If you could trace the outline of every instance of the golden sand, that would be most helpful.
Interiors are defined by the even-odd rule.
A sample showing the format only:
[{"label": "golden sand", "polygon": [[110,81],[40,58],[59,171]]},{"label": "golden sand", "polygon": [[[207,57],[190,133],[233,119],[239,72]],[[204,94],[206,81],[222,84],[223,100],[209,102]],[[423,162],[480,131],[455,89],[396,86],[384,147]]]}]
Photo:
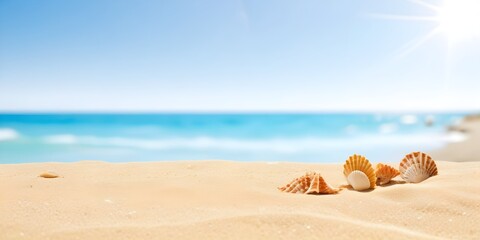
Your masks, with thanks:
[{"label": "golden sand", "polygon": [[[93,161],[84,161],[75,163],[45,163],[0,165],[0,239],[203,239],[207,238],[226,239],[318,239],[341,238],[378,239],[439,239],[443,238],[474,239],[480,237],[480,162],[437,162],[440,174],[418,184],[405,184],[398,176],[393,183],[378,187],[371,191],[361,192],[346,189],[335,195],[311,195],[283,193],[276,188],[309,171],[319,171],[327,182],[335,187],[346,184],[342,164],[268,163],[264,162],[246,163],[223,161],[199,161],[136,163],[109,163]],[[63,177],[48,179],[37,176],[44,171],[54,171]]]}]

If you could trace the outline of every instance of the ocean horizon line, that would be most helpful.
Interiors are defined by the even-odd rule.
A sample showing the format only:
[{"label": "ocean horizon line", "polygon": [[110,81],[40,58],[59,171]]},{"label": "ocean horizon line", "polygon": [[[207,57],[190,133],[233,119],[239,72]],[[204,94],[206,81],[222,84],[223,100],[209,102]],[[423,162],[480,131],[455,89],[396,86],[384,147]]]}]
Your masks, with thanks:
[{"label": "ocean horizon line", "polygon": [[175,114],[182,115],[186,114],[197,115],[234,115],[238,114],[245,115],[258,115],[256,114],[275,115],[285,114],[294,115],[306,115],[329,114],[337,114],[341,115],[346,114],[397,114],[395,115],[404,114],[466,114],[464,115],[472,114],[476,114],[480,113],[480,109],[476,110],[433,110],[405,111],[401,110],[397,111],[367,110],[342,110],[334,111],[328,110],[324,111],[320,110],[304,111],[293,111],[284,110],[286,111],[266,110],[230,111],[223,111],[219,110],[211,111],[196,110],[162,111],[126,111],[96,110],[74,111],[39,111],[35,110],[29,111],[8,111],[0,110],[0,115],[57,115],[62,114],[85,115],[105,114],[110,115],[139,115],[146,114],[171,115]]}]

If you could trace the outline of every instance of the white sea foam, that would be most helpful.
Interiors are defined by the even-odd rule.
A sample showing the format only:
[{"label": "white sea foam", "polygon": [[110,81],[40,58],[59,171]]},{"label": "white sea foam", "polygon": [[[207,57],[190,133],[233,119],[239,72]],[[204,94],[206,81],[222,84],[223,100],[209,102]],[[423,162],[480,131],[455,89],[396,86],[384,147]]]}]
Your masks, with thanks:
[{"label": "white sea foam", "polygon": [[403,115],[401,118],[401,123],[408,125],[414,124],[417,123],[418,119],[416,115],[413,115],[409,114],[407,115]]},{"label": "white sea foam", "polygon": [[138,139],[114,137],[76,136],[75,135],[56,135],[45,137],[44,142],[48,144],[74,144],[90,146],[133,148],[151,150],[187,149],[192,150],[206,150],[210,149],[221,150],[246,151],[271,151],[281,153],[294,153],[304,151],[338,150],[351,148],[393,146],[405,145],[403,146],[426,144],[430,145],[442,137],[438,135],[382,135],[358,137],[345,139],[341,138],[291,138],[251,139],[239,139],[225,138],[203,137],[159,139]]},{"label": "white sea foam", "polygon": [[78,137],[74,136],[76,135],[67,134],[64,134],[60,135],[54,135],[45,137],[44,140],[46,143],[55,144],[73,144],[78,143]]},{"label": "white sea foam", "polygon": [[462,142],[466,140],[467,140],[468,136],[466,134],[459,132],[457,132],[453,131],[455,132],[450,132],[445,136],[444,136],[443,140],[450,143],[455,143]]},{"label": "white sea foam", "polygon": [[20,135],[15,129],[9,128],[0,128],[0,141],[7,141],[17,139]]}]

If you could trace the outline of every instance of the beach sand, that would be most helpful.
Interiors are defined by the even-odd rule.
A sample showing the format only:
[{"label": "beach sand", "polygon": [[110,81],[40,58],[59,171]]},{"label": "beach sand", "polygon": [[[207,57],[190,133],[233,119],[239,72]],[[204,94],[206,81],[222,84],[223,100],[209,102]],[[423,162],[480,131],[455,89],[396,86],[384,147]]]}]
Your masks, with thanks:
[{"label": "beach sand", "polygon": [[[480,142],[480,122],[473,121],[456,127],[465,128],[469,138],[462,143],[452,144],[434,154],[440,174],[417,184],[404,183],[398,176],[395,183],[364,192],[346,189],[335,195],[310,195],[283,193],[276,189],[308,171],[319,171],[328,183],[336,187],[346,184],[342,171],[342,164],[323,164],[256,162],[247,163],[227,161],[196,161],[133,163],[109,163],[98,161],[85,161],[73,163],[53,163],[7,164],[0,165],[0,239],[269,239],[480,239],[480,167],[478,147]],[[37,176],[46,171],[57,172],[62,177],[48,179]],[[437,160],[462,161],[469,160],[473,162],[450,162]],[[390,165],[398,167],[398,161]]]},{"label": "beach sand", "polygon": [[[438,162],[439,175],[418,184],[405,184],[397,177],[398,183],[365,192],[358,192],[346,189],[335,195],[305,195],[280,192],[277,188],[309,170],[320,171],[327,182],[334,186],[345,185],[341,164],[264,163],[245,163],[225,161],[199,161],[136,163],[110,163],[94,161],[84,161],[75,163],[52,163],[0,165],[0,239],[228,239],[328,239],[333,238],[388,239],[474,239],[480,237],[480,162]],[[63,177],[50,179],[36,177],[47,170],[56,172]]]}]

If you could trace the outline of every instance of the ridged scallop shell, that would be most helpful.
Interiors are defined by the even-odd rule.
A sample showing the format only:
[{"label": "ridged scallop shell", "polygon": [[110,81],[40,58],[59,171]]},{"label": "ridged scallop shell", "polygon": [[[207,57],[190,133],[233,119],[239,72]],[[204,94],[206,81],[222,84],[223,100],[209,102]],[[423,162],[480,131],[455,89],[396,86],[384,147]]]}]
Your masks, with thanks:
[{"label": "ridged scallop shell", "polygon": [[375,175],[376,173],[377,180],[377,184],[380,185],[386,184],[390,182],[390,180],[399,175],[400,173],[398,170],[390,166],[380,163],[379,162],[376,166]]},{"label": "ridged scallop shell", "polygon": [[412,183],[417,183],[421,182],[430,177],[438,174],[438,170],[434,161],[428,154],[421,152],[413,152],[406,155],[404,159],[400,163],[399,169],[401,177],[407,182]]},{"label": "ridged scallop shell", "polygon": [[372,166],[368,160],[363,156],[354,154],[347,159],[344,165],[344,174],[348,182],[354,189],[359,191],[364,190],[375,187],[376,183],[376,177],[375,172]]},{"label": "ridged scallop shell", "polygon": [[309,172],[303,176],[295,179],[284,187],[279,187],[278,189],[284,192],[295,193],[318,194],[333,194],[338,193],[339,189],[332,188],[331,186],[326,183],[322,176],[318,173],[313,172]]}]

